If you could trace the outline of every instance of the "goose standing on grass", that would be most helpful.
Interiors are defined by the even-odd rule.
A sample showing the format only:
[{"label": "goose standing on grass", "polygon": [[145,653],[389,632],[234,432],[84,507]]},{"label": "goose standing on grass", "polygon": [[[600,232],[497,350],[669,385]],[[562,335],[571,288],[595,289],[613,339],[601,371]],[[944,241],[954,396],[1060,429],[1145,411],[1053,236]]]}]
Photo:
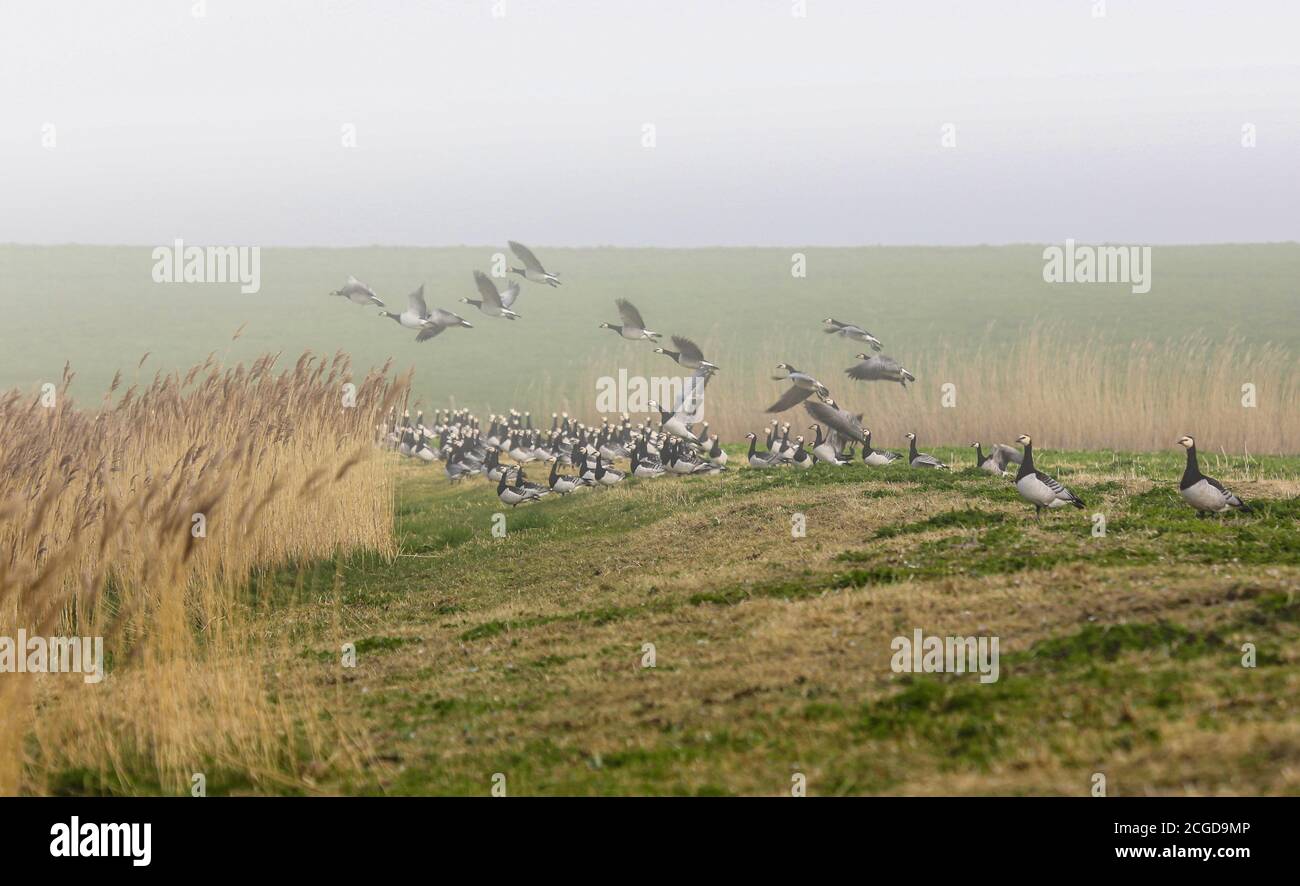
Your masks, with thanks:
[{"label": "goose standing on grass", "polygon": [[596,464],[593,475],[595,480],[602,485],[611,486],[615,485],[623,480],[626,476],[625,472],[612,468],[604,468],[601,457],[597,453],[596,460]]},{"label": "goose standing on grass", "polygon": [[539,499],[551,491],[547,488],[526,479],[522,468],[515,471],[514,484],[510,484],[509,476],[503,476],[498,482],[497,493],[499,500],[513,508],[526,501]]},{"label": "goose standing on grass", "polygon": [[808,469],[814,466],[814,459],[804,448],[804,437],[801,435],[796,438],[794,455],[790,459],[791,464],[800,469]]},{"label": "goose standing on grass", "polygon": [[510,268],[511,272],[519,275],[532,282],[544,283],[552,287],[559,286],[558,273],[548,273],[531,250],[523,245],[514,241],[508,241],[508,245],[511,250],[524,264],[524,268]]},{"label": "goose standing on grass", "polygon": [[629,300],[619,298],[615,301],[622,321],[622,325],[616,325],[608,323],[601,323],[599,328],[612,330],[629,340],[641,340],[658,341],[662,334],[648,330],[638,310]]},{"label": "goose standing on grass", "polygon": [[644,479],[650,479],[663,476],[666,468],[658,461],[653,459],[649,456],[645,447],[645,441],[641,440],[631,453],[630,466],[632,476]]},{"label": "goose standing on grass", "polygon": [[371,305],[385,308],[385,303],[377,297],[371,288],[350,274],[345,285],[338,290],[332,291],[329,295],[346,297],[355,304],[362,305]]},{"label": "goose standing on grass", "polygon": [[1020,453],[1004,444],[996,444],[987,456],[983,453],[980,441],[968,444],[976,450],[976,466],[980,469],[1000,476],[1006,471],[1008,463],[1020,463]]},{"label": "goose standing on grass", "polygon": [[1195,440],[1186,434],[1176,442],[1187,450],[1186,467],[1181,479],[1179,489],[1180,494],[1187,503],[1197,510],[1198,515],[1209,513],[1223,513],[1233,509],[1248,513],[1253,511],[1243,500],[1227,489],[1217,480],[1204,475],[1200,472]]},{"label": "goose standing on grass", "polygon": [[520,291],[517,284],[511,284],[505,291],[498,291],[495,285],[485,273],[475,270],[474,279],[481,297],[478,301],[461,297],[460,302],[472,305],[488,316],[503,317],[512,320],[517,319],[521,316],[509,309]]},{"label": "goose standing on grass", "polygon": [[562,475],[558,473],[559,458],[552,458],[549,479],[549,486],[551,490],[562,496],[569,494],[582,486],[590,486],[592,481],[585,480],[581,476],[571,475]]},{"label": "goose standing on grass", "polygon": [[780,413],[804,401],[815,393],[824,401],[830,398],[829,389],[812,376],[798,370],[791,365],[783,362],[776,365],[776,369],[784,371],[785,375],[773,376],[773,380],[789,380],[794,386],[789,390],[765,411],[769,413]]},{"label": "goose standing on grass", "polygon": [[1035,515],[1037,520],[1043,508],[1057,508],[1071,505],[1082,510],[1085,506],[1084,502],[1055,479],[1035,469],[1032,450],[1032,440],[1030,436],[1021,434],[1017,440],[1023,447],[1023,457],[1015,482],[1021,496],[1036,506]]},{"label": "goose standing on grass", "polygon": [[728,456],[725,450],[722,449],[719,439],[717,435],[712,435],[709,439],[710,446],[707,456],[709,463],[719,468],[723,467],[727,464]]},{"label": "goose standing on grass", "polygon": [[823,438],[821,424],[815,424],[808,429],[815,431],[815,438],[812,449],[812,454],[816,461],[841,466],[847,463],[842,457],[836,447],[830,442],[829,435]]},{"label": "goose standing on grass", "polygon": [[949,470],[949,466],[932,455],[918,452],[916,444],[916,435],[910,431],[906,436],[910,443],[909,452],[909,463],[914,468],[923,468]]},{"label": "goose standing on grass", "polygon": [[770,451],[764,455],[757,452],[757,437],[752,431],[745,435],[750,442],[747,458],[747,462],[750,467],[761,469],[774,467],[780,459]]},{"label": "goose standing on grass", "polygon": [[902,458],[901,454],[890,451],[873,449],[871,441],[872,435],[870,429],[864,429],[865,440],[863,444],[862,459],[864,464],[875,467],[887,465]]},{"label": "goose standing on grass", "polygon": [[654,349],[655,353],[662,354],[669,357],[683,367],[694,370],[706,370],[711,372],[720,371],[718,366],[704,359],[701,349],[691,340],[681,336],[672,336],[671,341],[678,350],[670,351],[660,347]]},{"label": "goose standing on grass", "polygon": [[881,351],[882,343],[874,336],[863,328],[854,324],[845,323],[831,318],[827,318],[822,322],[826,325],[823,331],[828,334],[837,334],[843,337],[869,344],[874,351]]},{"label": "goose standing on grass", "polygon": [[906,388],[909,381],[915,382],[915,376],[905,369],[893,358],[883,355],[873,355],[869,357],[863,352],[854,356],[861,362],[845,370],[845,374],[853,379],[863,381],[894,381]]}]

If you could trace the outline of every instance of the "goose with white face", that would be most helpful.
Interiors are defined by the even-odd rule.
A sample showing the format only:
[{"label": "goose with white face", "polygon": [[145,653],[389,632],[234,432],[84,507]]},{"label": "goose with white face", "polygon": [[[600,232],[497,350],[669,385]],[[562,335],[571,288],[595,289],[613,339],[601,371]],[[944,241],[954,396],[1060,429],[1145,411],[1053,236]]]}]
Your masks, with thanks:
[{"label": "goose with white face", "polygon": [[1184,473],[1180,481],[1179,492],[1182,498],[1201,514],[1217,514],[1235,510],[1250,514],[1251,509],[1241,498],[1226,488],[1217,480],[1201,473],[1194,438],[1184,435],[1176,442],[1187,451],[1187,460]]},{"label": "goose with white face", "polygon": [[1022,463],[1016,478],[1016,487],[1022,498],[1035,505],[1035,517],[1039,517],[1043,508],[1053,509],[1070,506],[1081,509],[1085,507],[1084,502],[1070,490],[1048,475],[1034,468],[1032,438],[1028,435],[1021,434],[1016,441],[1024,447]]}]

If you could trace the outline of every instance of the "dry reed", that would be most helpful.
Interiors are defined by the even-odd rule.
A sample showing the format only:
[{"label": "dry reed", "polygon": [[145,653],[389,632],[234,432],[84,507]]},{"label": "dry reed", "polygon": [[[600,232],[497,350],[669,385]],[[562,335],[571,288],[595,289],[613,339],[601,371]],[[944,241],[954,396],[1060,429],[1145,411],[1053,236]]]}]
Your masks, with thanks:
[{"label": "dry reed", "polygon": [[0,793],[44,792],[56,773],[83,771],[112,774],[111,790],[182,790],[203,766],[240,772],[244,778],[310,785],[305,766],[357,747],[350,737],[298,714],[302,708],[271,704],[276,679],[265,668],[285,651],[264,647],[240,594],[253,570],[362,548],[393,555],[391,469],[373,446],[376,424],[406,393],[410,379],[391,381],[386,367],[352,384],[349,360],[340,354],[327,361],[305,353],[291,370],[276,373],[274,354],[224,370],[213,357],[183,374],[157,374],[149,385],[134,385],[95,411],[79,411],[67,395],[72,373],[65,369],[62,387],[28,399],[16,390],[0,397],[0,636],[102,636],[113,663],[110,679],[87,685],[76,675],[0,674]]},{"label": "dry reed", "polygon": [[[1084,340],[1053,328],[1033,327],[1013,347],[976,350],[941,341],[912,359],[899,355],[918,380],[906,390],[896,383],[851,381],[843,373],[861,346],[828,336],[814,341],[773,341],[707,348],[705,353],[724,368],[708,385],[704,416],[725,442],[741,442],[746,431],[760,432],[774,416],[762,412],[788,385],[771,379],[776,362],[790,362],[825,382],[840,405],[862,414],[878,445],[899,447],[906,432],[915,431],[924,445],[963,445],[973,440],[1010,442],[1022,432],[1055,449],[1164,450],[1185,432],[1196,436],[1206,450],[1259,454],[1294,454],[1300,437],[1300,368],[1292,352],[1274,345],[1247,345],[1238,340],[1116,341],[1099,336]],[[644,348],[617,341],[586,363],[585,370],[561,378],[535,377],[518,389],[515,403],[490,406],[529,408],[543,414],[560,408],[586,421],[601,419],[595,408],[595,381],[625,368],[633,375],[685,374],[666,359]],[[805,411],[797,407],[778,416],[801,431],[812,423]],[[1255,406],[1243,406],[1246,384],[1254,386]],[[954,406],[944,406],[945,384],[951,384]]]}]

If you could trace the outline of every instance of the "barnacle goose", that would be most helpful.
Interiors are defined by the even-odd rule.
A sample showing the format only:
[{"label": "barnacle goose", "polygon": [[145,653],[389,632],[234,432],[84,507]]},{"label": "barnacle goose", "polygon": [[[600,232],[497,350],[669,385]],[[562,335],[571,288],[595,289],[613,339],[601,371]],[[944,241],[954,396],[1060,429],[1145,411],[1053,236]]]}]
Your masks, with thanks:
[{"label": "barnacle goose", "polygon": [[901,454],[890,451],[873,449],[871,441],[872,437],[870,429],[864,429],[865,439],[863,444],[862,461],[868,466],[884,466],[902,458]]},{"label": "barnacle goose", "polygon": [[1021,434],[1017,440],[1023,447],[1023,458],[1015,481],[1017,489],[1022,497],[1036,506],[1035,517],[1040,517],[1042,508],[1057,508],[1071,505],[1080,509],[1085,507],[1084,502],[1055,479],[1035,469],[1032,450],[1032,440],[1030,436]]},{"label": "barnacle goose", "polygon": [[776,368],[785,372],[785,376],[773,376],[774,380],[790,380],[794,386],[765,410],[769,413],[776,413],[784,411],[802,402],[815,393],[824,400],[830,398],[829,389],[812,376],[798,370],[789,364],[783,362],[777,364]]},{"label": "barnacle goose", "polygon": [[616,325],[608,323],[600,323],[600,328],[613,330],[627,340],[645,340],[656,341],[661,337],[660,333],[648,330],[638,310],[630,301],[620,298],[615,301],[622,321],[622,325]]},{"label": "barnacle goose", "polygon": [[823,331],[828,334],[837,334],[843,337],[869,344],[875,352],[881,350],[882,344],[877,338],[863,328],[855,324],[845,323],[828,317],[823,322],[825,326]]},{"label": "barnacle goose", "polygon": [[346,297],[355,304],[362,305],[372,305],[382,307],[386,305],[380,300],[371,288],[353,276],[349,275],[346,284],[338,290],[332,291],[329,295]]},{"label": "barnacle goose", "polygon": [[893,358],[883,355],[873,355],[869,357],[864,352],[855,355],[861,362],[845,370],[845,374],[854,380],[869,381],[876,381],[881,380],[899,382],[905,389],[908,381],[915,381],[915,377]]},{"label": "barnacle goose", "polygon": [[750,442],[747,458],[747,462],[751,468],[769,468],[774,466],[779,462],[779,457],[771,449],[769,445],[769,451],[765,455],[757,453],[757,436],[752,432],[745,434]]},{"label": "barnacle goose", "polygon": [[1183,499],[1200,513],[1222,513],[1232,509],[1236,509],[1249,514],[1252,510],[1245,502],[1215,479],[1204,475],[1200,471],[1194,438],[1185,435],[1176,442],[1187,450],[1186,468],[1180,482],[1179,492]]},{"label": "barnacle goose", "polygon": [[949,470],[949,466],[932,455],[918,452],[916,444],[916,435],[910,432],[905,435],[910,442],[909,457],[909,464],[915,468],[924,468]]},{"label": "barnacle goose", "polygon": [[[987,456],[983,453],[981,443],[977,441],[969,444],[976,450],[976,466],[980,469],[993,474],[1001,476],[1004,472],[1009,461],[1008,455],[1006,451],[1010,447],[1005,447],[1001,444],[996,444]],[[1018,462],[1020,453],[1015,453]]]},{"label": "barnacle goose", "polygon": [[718,371],[719,367],[704,359],[701,349],[691,340],[681,336],[672,336],[671,340],[678,351],[670,351],[660,347],[654,349],[655,353],[662,354],[669,357],[682,366],[694,370],[704,369],[710,371]]},{"label": "barnacle goose", "polygon": [[514,284],[504,292],[498,291],[495,285],[485,273],[475,270],[474,279],[481,299],[460,298],[460,302],[472,305],[488,316],[503,317],[513,320],[521,316],[509,309],[518,293],[518,285]]},{"label": "barnacle goose", "polygon": [[544,283],[554,287],[559,286],[558,273],[547,272],[535,255],[529,248],[515,241],[508,241],[508,245],[512,252],[524,263],[525,267],[521,269],[512,267],[511,272],[519,275],[532,282]]},{"label": "barnacle goose", "polygon": [[551,490],[563,496],[568,494],[581,487],[592,485],[592,482],[575,475],[562,475],[558,473],[559,458],[552,458],[549,479],[549,486]]}]

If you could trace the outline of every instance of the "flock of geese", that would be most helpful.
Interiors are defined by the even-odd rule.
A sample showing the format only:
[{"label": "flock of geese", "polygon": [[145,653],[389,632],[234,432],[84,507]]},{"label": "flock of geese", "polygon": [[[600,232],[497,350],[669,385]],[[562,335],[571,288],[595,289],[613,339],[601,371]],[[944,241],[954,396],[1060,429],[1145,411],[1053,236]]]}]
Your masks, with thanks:
[{"label": "flock of geese", "polygon": [[[565,496],[582,489],[615,486],[629,479],[647,480],[673,475],[714,474],[727,470],[728,455],[706,422],[696,422],[709,380],[719,369],[691,339],[676,334],[669,338],[675,349],[653,348],[694,374],[670,410],[651,400],[657,419],[633,424],[627,413],[596,428],[554,412],[549,430],[536,428],[528,411],[489,416],[485,426],[467,410],[441,410],[427,426],[422,411],[412,420],[408,410],[399,418],[394,410],[378,430],[381,443],[404,456],[428,462],[441,461],[451,483],[480,475],[496,485],[498,500],[512,507],[553,494]],[[870,468],[887,466],[905,458],[899,453],[875,448],[863,418],[838,406],[825,383],[783,361],[775,378],[791,385],[766,411],[779,414],[802,403],[813,422],[811,446],[802,434],[790,440],[791,424],[772,419],[761,451],[756,433],[748,433],[747,467],[810,469],[819,464],[845,466],[859,459]],[[1034,505],[1036,518],[1045,509],[1086,506],[1082,499],[1058,481],[1035,467],[1032,437],[1019,435],[1020,450],[999,442],[986,454],[980,442],[972,442],[976,468],[1003,477],[1015,466],[1014,483],[1022,498]],[[883,343],[863,327],[828,317],[822,322],[825,333],[870,346],[845,373],[853,381],[895,381],[904,387],[916,377],[893,358],[882,354]],[[1200,473],[1194,438],[1183,436],[1176,443],[1186,449],[1187,464],[1178,489],[1185,501],[1203,515],[1251,508],[1218,481]],[[448,328],[473,326],[453,311],[427,307],[422,286],[408,297],[408,308],[399,315],[382,309],[380,314],[417,333],[417,342],[434,338]],[[521,290],[516,280],[501,291],[485,273],[473,272],[479,299],[459,299],[491,317],[514,320],[521,316],[512,310]],[[622,298],[615,300],[621,323],[600,323],[624,339],[658,344],[664,335],[649,328],[635,305]],[[509,271],[531,282],[559,287],[558,273],[548,272],[530,249],[511,240],[508,247],[524,265]],[[342,288],[331,293],[361,305],[386,307],[370,287],[352,276]],[[908,433],[907,466],[922,470],[950,470],[949,466],[933,455],[918,451],[915,433]],[[526,467],[536,463],[550,466],[546,483],[527,479]]]}]

